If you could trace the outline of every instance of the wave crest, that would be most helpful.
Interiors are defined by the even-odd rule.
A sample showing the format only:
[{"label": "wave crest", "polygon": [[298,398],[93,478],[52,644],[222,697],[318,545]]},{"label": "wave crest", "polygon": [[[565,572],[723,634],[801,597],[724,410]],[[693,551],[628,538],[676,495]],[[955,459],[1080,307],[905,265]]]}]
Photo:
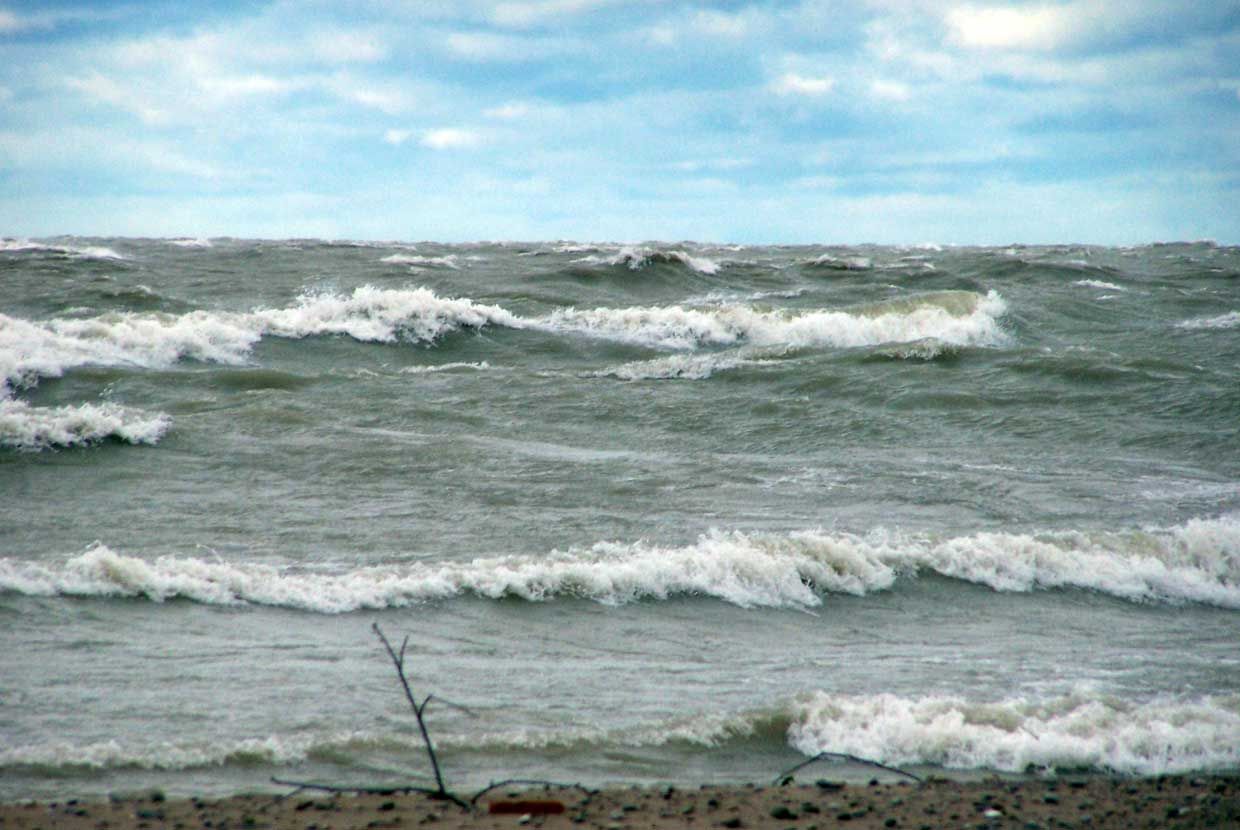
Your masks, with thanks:
[{"label": "wave crest", "polygon": [[1135,702],[1080,693],[1047,700],[1012,699],[994,702],[972,702],[952,697],[905,698],[889,694],[861,697],[818,692],[797,703],[788,743],[809,756],[824,751],[848,753],[893,764],[931,764],[944,767],[1022,772],[1028,769],[1088,768],[1126,774],[1149,775],[1235,767],[1240,761],[1240,696],[1205,697],[1195,700],[1162,700]]},{"label": "wave crest", "polygon": [[0,447],[28,450],[81,446],[112,438],[134,444],[155,444],[164,434],[172,421],[163,413],[151,414],[110,404],[87,404],[49,408],[32,407],[21,400],[0,400]]},{"label": "wave crest", "polygon": [[690,545],[675,547],[611,542],[540,556],[521,555],[364,568],[346,572],[287,571],[273,566],[163,557],[150,561],[116,552],[100,544],[56,567],[0,558],[0,590],[34,595],[143,596],[157,602],[179,597],[209,604],[264,604],[327,614],[395,607],[468,595],[494,599],[517,598],[536,602],[571,596],[611,605],[684,596],[708,596],[743,607],[813,609],[832,593],[862,595],[891,588],[898,578],[932,573],[1012,593],[1059,587],[1092,590],[1130,601],[1199,602],[1240,610],[1240,523],[1233,519],[1194,520],[1175,528],[1103,533],[1061,532],[1034,535],[987,533],[946,539],[880,530],[863,536],[819,530],[774,534],[711,531]]},{"label": "wave crest", "polygon": [[874,303],[847,310],[763,311],[745,305],[726,305],[711,309],[668,307],[598,308],[590,310],[563,309],[535,322],[538,327],[655,348],[681,350],[746,344],[768,347],[857,347],[932,339],[951,345],[993,345],[1008,342],[999,322],[1007,307],[996,291],[983,296],[971,292],[945,291]]}]

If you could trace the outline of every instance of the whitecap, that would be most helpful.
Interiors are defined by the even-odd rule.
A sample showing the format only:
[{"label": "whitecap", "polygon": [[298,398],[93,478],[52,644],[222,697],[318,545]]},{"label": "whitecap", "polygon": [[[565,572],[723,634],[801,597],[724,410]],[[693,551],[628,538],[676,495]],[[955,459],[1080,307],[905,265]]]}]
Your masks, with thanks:
[{"label": "whitecap", "polygon": [[1177,326],[1182,329],[1195,330],[1228,329],[1240,327],[1240,311],[1234,311],[1212,317],[1191,319],[1182,322]]},{"label": "whitecap", "polygon": [[1057,588],[1087,589],[1135,602],[1198,602],[1240,610],[1240,520],[1224,518],[1192,521],[1173,528],[1101,533],[1059,532],[1039,534],[985,533],[948,538],[881,530],[862,535],[813,529],[774,535],[713,530],[685,546],[609,542],[542,555],[522,555],[363,568],[346,572],[285,570],[273,566],[169,557],[147,560],[97,545],[57,566],[0,559],[0,589],[41,595],[142,596],[160,602],[177,596],[209,604],[263,604],[327,613],[405,606],[466,595],[545,601],[560,597],[579,597],[610,605],[691,595],[712,597],[743,607],[815,608],[835,592],[859,595],[890,589],[898,578],[912,578],[925,571],[1011,593]]},{"label": "whitecap", "polygon": [[851,754],[893,765],[931,764],[943,767],[1023,772],[1028,769],[1087,768],[1123,774],[1151,776],[1200,770],[1233,768],[1240,763],[1240,697],[1233,695],[1182,699],[1166,698],[1136,702],[1082,692],[1050,699],[1013,698],[997,701],[974,701],[948,696],[903,697],[891,694],[864,696],[838,695],[819,691],[797,702],[788,736],[790,745],[809,756],[824,751]]},{"label": "whitecap", "polygon": [[40,450],[55,447],[75,447],[113,438],[133,444],[156,444],[170,426],[172,420],[163,413],[152,414],[107,403],[54,407],[33,407],[22,401],[0,399],[0,447],[28,450]]}]

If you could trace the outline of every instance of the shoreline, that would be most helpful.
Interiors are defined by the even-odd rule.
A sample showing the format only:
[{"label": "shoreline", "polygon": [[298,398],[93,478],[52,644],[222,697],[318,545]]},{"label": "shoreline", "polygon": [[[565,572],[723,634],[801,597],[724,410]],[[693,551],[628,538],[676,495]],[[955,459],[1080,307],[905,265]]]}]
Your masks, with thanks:
[{"label": "shoreline", "polygon": [[0,803],[1,830],[140,830],[206,828],[210,830],[326,830],[404,828],[433,825],[437,828],[510,828],[532,825],[553,830],[581,827],[596,830],[719,828],[765,828],[823,830],[834,827],[933,830],[940,828],[1017,828],[1021,830],[1092,830],[1103,828],[1204,828],[1240,826],[1240,775],[1178,775],[1153,778],[1086,777],[1012,781],[996,778],[967,781],[933,778],[920,785],[910,782],[854,784],[819,779],[813,783],[685,787],[584,789],[506,785],[485,793],[472,811],[421,793],[348,794],[293,790],[284,794],[237,795],[219,799],[167,798],[160,792],[98,801]]}]

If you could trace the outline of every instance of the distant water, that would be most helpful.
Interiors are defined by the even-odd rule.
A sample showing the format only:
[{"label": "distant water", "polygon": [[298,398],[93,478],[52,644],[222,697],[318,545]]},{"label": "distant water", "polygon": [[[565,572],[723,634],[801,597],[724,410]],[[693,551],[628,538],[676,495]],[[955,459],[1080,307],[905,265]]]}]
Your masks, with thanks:
[{"label": "distant water", "polygon": [[[943,774],[1240,771],[1240,249],[1201,243],[1137,247],[728,247],[687,244],[434,244],[65,238],[0,242],[0,798],[87,796],[146,787],[217,794],[266,788],[271,775],[345,783],[406,782],[426,773],[415,728],[371,624],[409,638],[414,686],[469,708],[432,704],[430,720],[450,782],[462,788],[513,775],[590,782],[761,781],[823,749]],[[872,770],[843,766],[821,774],[870,777]]]}]

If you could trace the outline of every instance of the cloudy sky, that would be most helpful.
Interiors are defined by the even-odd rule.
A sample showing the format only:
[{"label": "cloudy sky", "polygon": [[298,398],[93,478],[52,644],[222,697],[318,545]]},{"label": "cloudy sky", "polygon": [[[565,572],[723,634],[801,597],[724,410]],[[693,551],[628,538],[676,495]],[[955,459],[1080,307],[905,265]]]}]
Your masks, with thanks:
[{"label": "cloudy sky", "polygon": [[1204,238],[1240,243],[1240,0],[1078,0],[1000,4],[911,0],[675,3],[652,0],[384,0],[186,3],[182,0],[0,0],[0,235],[213,235],[464,241],[478,239],[699,240],[745,242],[1131,242]]}]

